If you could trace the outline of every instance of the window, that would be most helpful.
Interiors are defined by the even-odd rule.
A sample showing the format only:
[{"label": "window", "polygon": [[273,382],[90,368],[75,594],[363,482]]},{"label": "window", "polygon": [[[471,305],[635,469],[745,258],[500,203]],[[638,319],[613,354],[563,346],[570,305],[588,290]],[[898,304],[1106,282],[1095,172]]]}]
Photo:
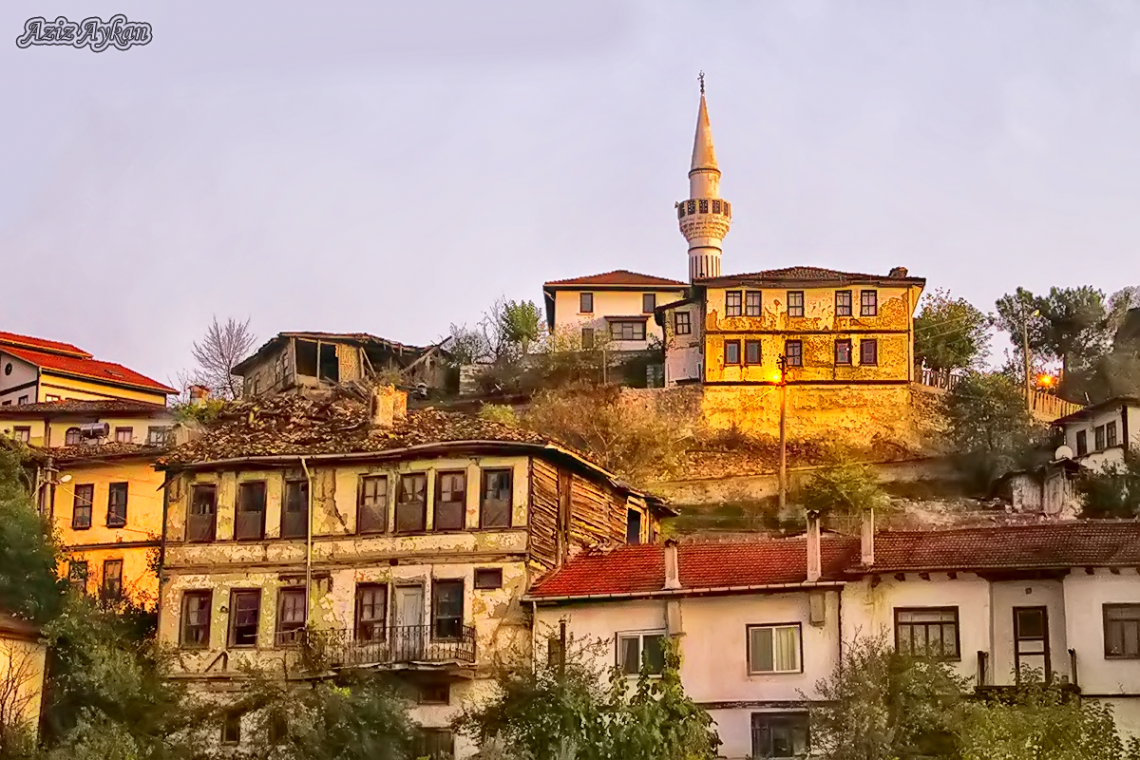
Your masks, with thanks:
[{"label": "window", "polygon": [[230,712],[225,715],[222,731],[222,743],[227,744],[238,744],[241,740],[241,714],[237,712]]},{"label": "window", "polygon": [[385,639],[387,596],[387,586],[382,584],[359,584],[356,589],[356,616],[355,639],[359,642],[379,642]]},{"label": "window", "polygon": [[1105,658],[1117,659],[1140,659],[1140,604],[1104,604],[1103,609]]},{"label": "window", "polygon": [[636,509],[627,509],[627,519],[626,540],[628,544],[641,544],[642,513]]},{"label": "window", "polygon": [[1109,421],[1106,426],[1106,447],[1113,447],[1118,445],[1118,440],[1117,425],[1116,421]]},{"label": "window", "polygon": [[129,483],[109,483],[108,494],[107,527],[119,528],[126,525],[127,515],[128,491]]},{"label": "window", "polygon": [[757,317],[762,315],[762,291],[746,291],[745,296],[745,315]]},{"label": "window", "polygon": [[431,760],[454,760],[454,740],[452,732],[448,729],[436,728],[420,728],[418,738],[416,751],[414,756]]},{"label": "window", "polygon": [[595,330],[591,327],[583,327],[582,332],[581,341],[583,350],[592,350],[595,345]]},{"label": "window", "polygon": [[1099,451],[1105,448],[1106,433],[1104,425],[1098,426],[1094,429],[1095,450]]},{"label": "window", "polygon": [[804,295],[803,291],[787,291],[787,312],[789,317],[804,317]]},{"label": "window", "polygon": [[835,291],[835,312],[837,317],[848,317],[852,316],[852,291],[849,290]]},{"label": "window", "polygon": [[483,470],[482,475],[482,482],[480,512],[480,527],[487,528],[501,528],[510,527],[512,522],[513,500],[513,472],[509,469],[499,469],[497,470]]},{"label": "window", "polygon": [[116,442],[125,443],[131,443],[133,439],[133,428],[129,427],[116,427],[115,432],[115,438]]},{"label": "window", "polygon": [[209,644],[212,594],[209,590],[184,592],[182,600],[180,642],[180,646],[184,648],[206,648]]},{"label": "window", "polygon": [[29,395],[18,396],[17,405],[27,405],[29,402]]},{"label": "window", "polygon": [[726,316],[741,316],[742,312],[742,291],[726,291]]},{"label": "window", "polygon": [[477,568],[474,572],[474,588],[480,590],[490,590],[502,588],[503,576],[503,572],[501,568]]},{"label": "window", "polygon": [[299,641],[300,632],[306,625],[306,592],[304,588],[283,588],[279,590],[278,599],[277,631],[276,642],[278,646],[293,644]]},{"label": "window", "polygon": [[94,490],[94,484],[85,484],[74,487],[74,495],[72,528],[78,530],[91,528],[92,519],[92,509]]},{"label": "window", "polygon": [[610,323],[611,337],[614,340],[637,341],[645,340],[646,336],[646,323],[643,321],[637,321],[627,320],[625,321],[614,321]]},{"label": "window", "polygon": [[231,592],[230,609],[230,624],[229,647],[256,647],[258,639],[258,634],[260,615],[260,590],[250,590],[235,590]]},{"label": "window", "polygon": [[285,487],[284,502],[281,517],[281,525],[280,534],[282,538],[305,538],[308,534],[309,490],[308,480],[292,480],[286,482]]},{"label": "window", "polygon": [[674,327],[676,335],[691,335],[691,314],[687,311],[678,311],[674,313]]},{"label": "window", "polygon": [[801,631],[799,623],[786,625],[752,626],[748,627],[748,660],[750,673],[794,673],[802,671],[801,656]]},{"label": "window", "polygon": [[547,641],[547,666],[551,669],[565,664],[565,647],[562,640],[559,636],[550,636]]},{"label": "window", "polygon": [[896,650],[904,655],[937,659],[959,659],[958,632],[958,608],[915,608],[895,610],[895,640]]},{"label": "window", "polygon": [[852,365],[852,340],[837,340],[835,343],[835,361],[836,365]]},{"label": "window", "polygon": [[1087,431],[1079,431],[1076,435],[1076,441],[1077,455],[1080,456],[1086,455],[1088,450],[1087,443]]},{"label": "window", "polygon": [[65,433],[65,445],[71,446],[74,445],[80,445],[82,442],[82,435],[80,429],[76,427],[71,427]]},{"label": "window", "polygon": [[591,314],[594,310],[594,304],[593,293],[589,292],[584,292],[579,294],[579,312],[585,314]]},{"label": "window", "polygon": [[216,485],[195,485],[192,489],[187,541],[192,542],[212,542],[215,536],[216,514]]},{"label": "window", "polygon": [[401,476],[395,518],[395,530],[400,532],[426,531],[426,474],[407,474]]},{"label": "window", "polygon": [[744,346],[744,363],[748,365],[760,365],[762,361],[761,340],[746,340]]},{"label": "window", "polygon": [[318,373],[318,345],[315,341],[301,340],[296,340],[294,346],[294,362],[297,376],[316,377]]},{"label": "window", "polygon": [[808,756],[810,751],[809,740],[809,717],[807,713],[754,713],[751,720],[752,738],[752,759],[800,758]]},{"label": "window", "polygon": [[877,291],[873,290],[861,290],[861,304],[860,315],[866,317],[872,317],[877,315]]},{"label": "window", "polygon": [[266,483],[261,481],[239,483],[235,515],[234,536],[236,540],[259,540],[264,538],[265,530],[266,498]]},{"label": "window", "polygon": [[618,634],[617,640],[618,648],[618,664],[624,674],[628,676],[638,675],[644,659],[651,674],[661,674],[664,664],[664,644],[666,636],[664,631],[656,631],[640,633],[626,633]]},{"label": "window", "polygon": [[287,717],[280,712],[274,711],[268,718],[266,729],[266,739],[268,744],[272,746],[278,746],[284,743],[289,733],[289,729]]},{"label": "window", "polygon": [[724,347],[724,361],[725,365],[739,365],[741,361],[740,353],[741,345],[740,340],[730,340],[725,342]]},{"label": "window", "polygon": [[122,582],[123,560],[119,559],[111,559],[103,561],[102,598],[110,600],[116,600],[121,598],[122,594]]},{"label": "window", "polygon": [[88,572],[88,563],[85,561],[71,561],[69,564],[69,571],[68,576],[71,587],[77,592],[87,594]]},{"label": "window", "polygon": [[642,295],[642,313],[647,314],[653,313],[656,308],[656,294],[651,293],[647,293]]},{"label": "window", "polygon": [[466,472],[442,472],[437,474],[433,523],[433,530],[463,530],[465,526],[466,506]]},{"label": "window", "polygon": [[458,639],[462,633],[464,585],[462,580],[435,580],[432,585],[432,634],[434,639]]},{"label": "window", "polygon": [[877,365],[877,339],[866,339],[860,341],[860,364],[870,366]]},{"label": "window", "polygon": [[366,476],[361,479],[359,487],[359,498],[357,520],[357,528],[359,533],[385,532],[387,530],[388,480],[387,476]]},{"label": "window", "polygon": [[18,441],[25,443],[29,443],[31,438],[31,428],[27,426],[15,426],[13,429],[13,438]]},{"label": "window", "polygon": [[147,436],[147,444],[153,446],[163,446],[169,444],[170,428],[166,426],[149,426]]},{"label": "window", "polygon": [[58,402],[61,400],[61,397],[57,395],[47,394],[45,397],[45,402],[49,403]]},{"label": "window", "polygon": [[790,340],[785,342],[785,358],[787,366],[797,367],[802,366],[802,342],[798,340]]},{"label": "window", "polygon": [[445,705],[450,703],[450,687],[448,683],[426,683],[421,684],[417,692],[417,702],[422,705],[431,704]]}]

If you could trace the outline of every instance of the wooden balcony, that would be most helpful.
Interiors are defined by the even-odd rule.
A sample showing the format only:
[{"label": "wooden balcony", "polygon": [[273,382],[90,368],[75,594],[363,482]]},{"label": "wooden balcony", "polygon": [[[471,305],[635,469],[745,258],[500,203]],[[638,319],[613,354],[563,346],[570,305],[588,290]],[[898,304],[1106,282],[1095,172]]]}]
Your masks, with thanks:
[{"label": "wooden balcony", "polygon": [[373,627],[368,631],[370,638],[359,639],[352,630],[310,630],[303,633],[303,638],[313,657],[333,668],[392,668],[448,665],[471,665],[475,663],[476,649],[475,628],[468,626],[433,625]]}]

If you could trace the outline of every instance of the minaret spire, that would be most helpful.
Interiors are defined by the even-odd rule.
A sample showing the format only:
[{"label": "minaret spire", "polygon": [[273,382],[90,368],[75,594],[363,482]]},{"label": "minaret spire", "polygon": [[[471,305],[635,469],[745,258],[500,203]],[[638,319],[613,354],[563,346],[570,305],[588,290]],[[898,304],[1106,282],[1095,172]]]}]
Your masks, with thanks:
[{"label": "minaret spire", "polygon": [[689,242],[690,280],[720,276],[721,242],[729,230],[731,219],[730,203],[721,199],[719,191],[720,171],[717,164],[705,94],[705,80],[703,70],[698,77],[701,92],[689,180],[690,180],[690,198],[677,204],[681,231]]}]

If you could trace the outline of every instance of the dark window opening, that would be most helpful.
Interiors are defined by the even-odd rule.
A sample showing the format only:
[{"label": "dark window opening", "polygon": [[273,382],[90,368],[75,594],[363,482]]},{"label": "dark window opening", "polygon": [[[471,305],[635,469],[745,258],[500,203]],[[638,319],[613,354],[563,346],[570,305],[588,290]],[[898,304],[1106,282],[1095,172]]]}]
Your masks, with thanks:
[{"label": "dark window opening", "polygon": [[809,715],[804,713],[754,713],[751,720],[752,742],[752,757],[757,759],[798,758],[806,757],[810,753],[809,736]]},{"label": "dark window opening", "polygon": [[510,527],[512,521],[513,499],[513,471],[508,469],[500,470],[483,470],[482,475],[482,499],[480,509],[480,526],[484,528],[501,528]]},{"label": "dark window opening", "polygon": [[651,293],[647,293],[642,295],[642,313],[649,314],[654,312],[656,308],[656,294]]},{"label": "dark window opening", "polygon": [[757,340],[745,340],[744,363],[748,365],[758,365],[762,363],[762,358],[761,341]]},{"label": "dark window opening", "polygon": [[835,308],[836,316],[841,317],[848,317],[852,316],[852,291],[848,290],[836,291],[835,296]]},{"label": "dark window opening", "polygon": [[278,602],[277,631],[277,645],[286,645],[298,643],[300,632],[305,626],[307,617],[306,591],[302,588],[284,588],[279,591]]},{"label": "dark window opening", "polygon": [[852,365],[852,342],[849,340],[837,340],[835,343],[835,363],[838,365]]},{"label": "dark window opening", "polygon": [[580,313],[587,314],[593,313],[594,309],[594,304],[593,293],[587,292],[579,293],[579,309]]},{"label": "dark window opening", "polygon": [[90,529],[92,521],[92,510],[94,490],[94,484],[81,484],[74,488],[73,514],[72,529]]},{"label": "dark window opening", "polygon": [[594,328],[584,327],[581,332],[581,342],[583,350],[593,350],[595,343],[595,332]]},{"label": "dark window opening", "polygon": [[872,317],[877,315],[877,291],[873,290],[863,290],[861,293],[861,316],[870,316]]},{"label": "dark window opening", "polygon": [[491,590],[501,588],[503,583],[503,572],[501,568],[477,568],[474,573],[474,588],[481,590]]},{"label": "dark window opening", "polygon": [[182,606],[180,645],[184,648],[207,648],[209,644],[212,593],[208,591],[188,591],[183,594]]},{"label": "dark window opening", "polygon": [[442,472],[437,474],[433,523],[433,530],[463,530],[465,526],[466,506],[466,472]]},{"label": "dark window opening", "polygon": [[1140,604],[1104,604],[1103,609],[1104,637],[1104,653],[1106,658],[1117,659],[1140,659]]},{"label": "dark window opening", "polygon": [[216,485],[197,485],[192,488],[187,541],[192,542],[212,542],[215,537],[216,515]]},{"label": "dark window opening", "polygon": [[232,712],[225,715],[222,733],[222,742],[225,744],[236,744],[241,742],[241,714],[236,712]]},{"label": "dark window opening", "polygon": [[627,516],[626,539],[628,544],[637,544],[641,543],[642,514],[639,510],[633,509],[627,509]]},{"label": "dark window opening", "polygon": [[1094,427],[1094,434],[1095,450],[1099,451],[1104,449],[1106,446],[1106,436],[1105,425]]},{"label": "dark window opening", "polygon": [[564,665],[565,654],[565,648],[562,639],[557,636],[551,636],[547,642],[547,665],[550,669]]},{"label": "dark window opening", "polygon": [[254,482],[244,482],[239,485],[235,516],[235,540],[258,540],[264,538],[266,506],[266,484],[263,480]]},{"label": "dark window opening", "polygon": [[432,634],[434,639],[459,639],[462,633],[464,585],[462,580],[435,580],[432,585],[432,615],[433,621]]},{"label": "dark window opening", "polygon": [[802,342],[798,340],[785,341],[785,355],[786,365],[792,367],[798,367],[802,366]]},{"label": "dark window opening", "polygon": [[446,705],[450,703],[450,686],[446,683],[425,683],[421,684],[417,692],[418,703],[424,705],[429,704]]},{"label": "dark window opening", "polygon": [[454,760],[454,738],[451,730],[436,728],[420,728],[417,742],[416,757],[431,760]]},{"label": "dark window opening", "polygon": [[737,316],[741,316],[742,312],[742,291],[726,291],[726,309],[725,313],[727,317]]},{"label": "dark window opening", "polygon": [[321,343],[319,350],[320,365],[319,370],[320,372],[319,379],[329,381],[335,383],[339,382],[339,360],[337,354],[337,346],[333,344]]},{"label": "dark window opening", "polygon": [[397,532],[413,532],[426,530],[426,474],[408,474],[401,476],[395,518],[395,528]]},{"label": "dark window opening", "polygon": [[316,377],[318,372],[318,344],[314,341],[296,340],[294,345],[295,347],[295,356],[296,374],[299,376]]},{"label": "dark window opening", "polygon": [[861,365],[873,366],[877,364],[877,340],[873,339],[868,339],[860,341],[860,361]]},{"label": "dark window opening", "polygon": [[741,360],[740,353],[741,346],[739,340],[730,340],[725,342],[724,347],[724,361],[725,365],[739,365]]},{"label": "dark window opening", "polygon": [[387,599],[387,586],[382,584],[362,584],[357,586],[356,593],[356,618],[355,639],[360,642],[377,642],[385,640]]},{"label": "dark window opening", "polygon": [[1087,431],[1079,431],[1076,435],[1076,441],[1077,455],[1080,456],[1086,455],[1088,450],[1087,441]]},{"label": "dark window opening", "polygon": [[647,665],[650,674],[659,674],[663,671],[664,663],[664,645],[666,637],[662,632],[626,634],[618,634],[618,650],[619,666],[624,674],[631,676],[638,675],[644,661]]},{"label": "dark window opening", "polygon": [[107,526],[116,528],[125,526],[127,518],[128,483],[109,483],[108,496]]},{"label": "dark window opening", "polygon": [[119,559],[113,559],[111,560],[105,560],[103,564],[103,571],[102,588],[101,593],[103,598],[109,600],[117,600],[122,597],[123,585],[123,560]]},{"label": "dark window opening", "polygon": [[309,485],[307,480],[295,480],[285,482],[285,495],[281,518],[281,529],[280,533],[282,538],[304,538],[308,536]]},{"label": "dark window opening", "polygon": [[674,326],[676,335],[691,335],[691,316],[689,311],[679,311],[674,313]]},{"label": "dark window opening", "polygon": [[1106,429],[1106,447],[1112,447],[1118,445],[1118,440],[1117,425],[1116,421],[1107,422]]},{"label": "dark window opening", "polygon": [[363,533],[385,532],[387,530],[388,480],[386,476],[369,476],[361,478],[359,490],[359,501],[357,522],[358,532]]},{"label": "dark window opening", "polygon": [[908,656],[935,659],[954,660],[959,659],[958,628],[958,608],[916,608],[895,610],[895,643],[897,652]]},{"label": "dark window opening", "polygon": [[235,590],[231,592],[230,609],[230,629],[229,646],[234,647],[257,647],[260,615],[260,590]]},{"label": "dark window opening", "polygon": [[85,561],[71,561],[69,564],[69,582],[72,588],[79,593],[86,594],[88,586],[88,563]]}]

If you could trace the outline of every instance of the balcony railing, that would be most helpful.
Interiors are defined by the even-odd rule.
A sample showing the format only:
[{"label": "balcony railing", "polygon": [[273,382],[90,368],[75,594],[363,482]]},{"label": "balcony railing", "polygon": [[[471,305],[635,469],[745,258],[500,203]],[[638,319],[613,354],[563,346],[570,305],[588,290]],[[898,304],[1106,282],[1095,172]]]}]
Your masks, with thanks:
[{"label": "balcony railing", "polygon": [[[358,640],[352,630],[309,630],[304,635],[309,649],[316,658],[334,667],[365,667],[391,665],[459,663],[466,664],[474,663],[476,651],[475,628],[467,626],[447,626],[418,625],[410,626],[373,627],[368,640]],[[441,632],[455,635],[437,636]]]}]

